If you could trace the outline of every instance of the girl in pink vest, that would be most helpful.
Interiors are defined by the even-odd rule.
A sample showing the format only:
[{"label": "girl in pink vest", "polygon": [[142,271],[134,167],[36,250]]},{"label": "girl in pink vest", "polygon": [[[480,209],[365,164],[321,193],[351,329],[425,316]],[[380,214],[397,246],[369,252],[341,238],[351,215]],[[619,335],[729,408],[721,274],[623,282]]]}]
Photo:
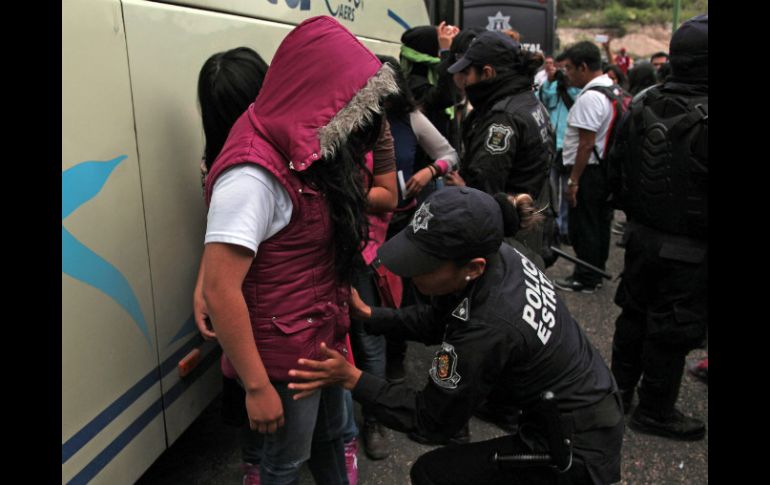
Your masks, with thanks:
[{"label": "girl in pink vest", "polygon": [[234,125],[206,180],[206,197],[210,205],[202,269],[202,292],[219,342],[246,390],[246,406],[251,428],[265,435],[260,471],[262,484],[297,483],[300,465],[310,457],[310,468],[318,483],[347,483],[341,435],[344,417],[341,387],[326,389],[305,400],[294,401],[288,373],[300,357],[318,359],[320,341],[345,353],[344,339],[349,327],[348,300],[353,257],[367,236],[362,156],[373,147],[382,122],[379,100],[397,89],[391,68],[382,65],[374,55],[332,17],[314,17],[302,23],[286,37],[276,52],[259,96]]}]

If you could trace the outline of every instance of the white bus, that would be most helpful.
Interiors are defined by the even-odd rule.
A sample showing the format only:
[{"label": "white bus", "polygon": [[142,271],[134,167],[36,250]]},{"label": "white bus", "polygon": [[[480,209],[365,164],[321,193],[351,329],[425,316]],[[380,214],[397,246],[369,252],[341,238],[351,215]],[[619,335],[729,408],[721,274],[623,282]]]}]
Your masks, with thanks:
[{"label": "white bus", "polygon": [[218,346],[201,340],[192,318],[192,290],[203,246],[206,211],[200,184],[199,163],[204,145],[196,92],[198,72],[209,55],[239,46],[252,47],[269,63],[282,39],[297,23],[316,15],[333,15],[376,53],[398,56],[401,35],[408,27],[430,23],[425,5],[421,0],[200,0],[156,2],[142,0],[64,0],[62,10],[62,483],[122,484],[135,482],[166,448],[170,446],[221,390]]}]

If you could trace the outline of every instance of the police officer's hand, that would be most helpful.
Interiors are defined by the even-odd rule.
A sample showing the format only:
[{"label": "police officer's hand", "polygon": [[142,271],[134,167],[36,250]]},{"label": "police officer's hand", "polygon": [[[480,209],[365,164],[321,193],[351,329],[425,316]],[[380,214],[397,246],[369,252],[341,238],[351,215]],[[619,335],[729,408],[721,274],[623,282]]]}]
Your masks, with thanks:
[{"label": "police officer's hand", "polygon": [[256,430],[260,433],[274,433],[280,427],[284,425],[284,415],[281,401],[274,387],[269,383],[261,388],[257,389],[248,390],[246,394],[246,408],[249,420],[249,425],[252,430]]},{"label": "police officer's hand", "polygon": [[292,398],[296,400],[309,396],[319,388],[338,384],[349,390],[353,390],[361,375],[361,371],[348,362],[346,358],[336,351],[327,347],[325,343],[321,343],[321,350],[326,359],[322,361],[307,359],[298,359],[298,363],[313,370],[304,370],[290,369],[289,375],[307,382],[293,382],[288,385],[289,389],[299,391]]},{"label": "police officer's hand", "polygon": [[350,303],[350,314],[351,318],[358,320],[363,320],[371,318],[371,309],[360,297],[356,289],[351,286]]},{"label": "police officer's hand", "polygon": [[429,168],[425,167],[412,176],[406,183],[406,192],[404,195],[406,199],[413,197],[420,193],[425,186],[432,180],[432,173]]},{"label": "police officer's hand", "polygon": [[451,171],[444,176],[445,184],[448,186],[465,186],[466,184],[463,178],[460,176],[458,171]]},{"label": "police officer's hand", "polygon": [[576,197],[578,190],[578,185],[576,184],[567,187],[565,194],[569,203],[571,207],[576,207],[577,203]]}]

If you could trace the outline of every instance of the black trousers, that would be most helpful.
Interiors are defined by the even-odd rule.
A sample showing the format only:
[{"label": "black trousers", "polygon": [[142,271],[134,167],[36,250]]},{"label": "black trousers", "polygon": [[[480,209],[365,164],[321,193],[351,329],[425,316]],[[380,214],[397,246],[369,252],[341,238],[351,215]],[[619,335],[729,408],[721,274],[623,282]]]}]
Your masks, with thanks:
[{"label": "black trousers", "polygon": [[[568,227],[569,237],[576,255],[580,259],[601,269],[605,269],[605,265],[609,255],[610,235],[610,228],[613,212],[607,201],[608,193],[606,181],[598,165],[587,165],[580,179],[580,184],[577,194],[577,206],[569,208],[568,219]],[[576,265],[572,277],[587,286],[593,286],[601,282],[602,276],[580,265]]]},{"label": "black trousers", "polygon": [[612,371],[621,390],[632,390],[641,379],[639,390],[639,408],[648,414],[663,417],[672,412],[677,399],[687,353],[702,344],[705,339],[708,319],[707,306],[707,243],[682,237],[667,235],[629,221],[626,231],[628,238],[625,256],[625,267],[614,301],[623,309],[616,322],[616,330],[613,338]]},{"label": "black trousers", "polygon": [[[576,484],[611,483],[620,480],[620,451],[622,442],[624,423],[622,419],[615,427],[606,428],[585,432],[581,436],[575,435],[575,445],[582,443],[585,449],[574,453],[572,467],[561,475],[551,468],[510,468],[500,469],[492,459],[495,454],[532,453],[532,448],[525,443],[518,434],[475,443],[442,447],[422,455],[415,463],[410,472],[412,485],[472,485],[555,484],[559,485]],[[587,466],[583,457],[590,456],[593,464]]]}]

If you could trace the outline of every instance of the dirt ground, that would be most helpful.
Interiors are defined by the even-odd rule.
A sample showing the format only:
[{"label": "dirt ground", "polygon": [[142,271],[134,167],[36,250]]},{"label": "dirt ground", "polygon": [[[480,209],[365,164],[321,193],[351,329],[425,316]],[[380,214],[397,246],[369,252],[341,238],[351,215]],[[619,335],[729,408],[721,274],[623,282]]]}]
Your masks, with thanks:
[{"label": "dirt ground", "polygon": [[610,48],[614,54],[622,47],[626,48],[629,55],[634,58],[643,58],[648,59],[651,54],[661,51],[667,52],[672,33],[671,24],[663,25],[640,26],[627,29],[626,36],[616,38],[608,29],[596,28],[587,29],[571,28],[557,28],[557,34],[560,40],[561,50],[576,42],[584,40],[594,41],[595,34],[606,34],[610,36]]}]

